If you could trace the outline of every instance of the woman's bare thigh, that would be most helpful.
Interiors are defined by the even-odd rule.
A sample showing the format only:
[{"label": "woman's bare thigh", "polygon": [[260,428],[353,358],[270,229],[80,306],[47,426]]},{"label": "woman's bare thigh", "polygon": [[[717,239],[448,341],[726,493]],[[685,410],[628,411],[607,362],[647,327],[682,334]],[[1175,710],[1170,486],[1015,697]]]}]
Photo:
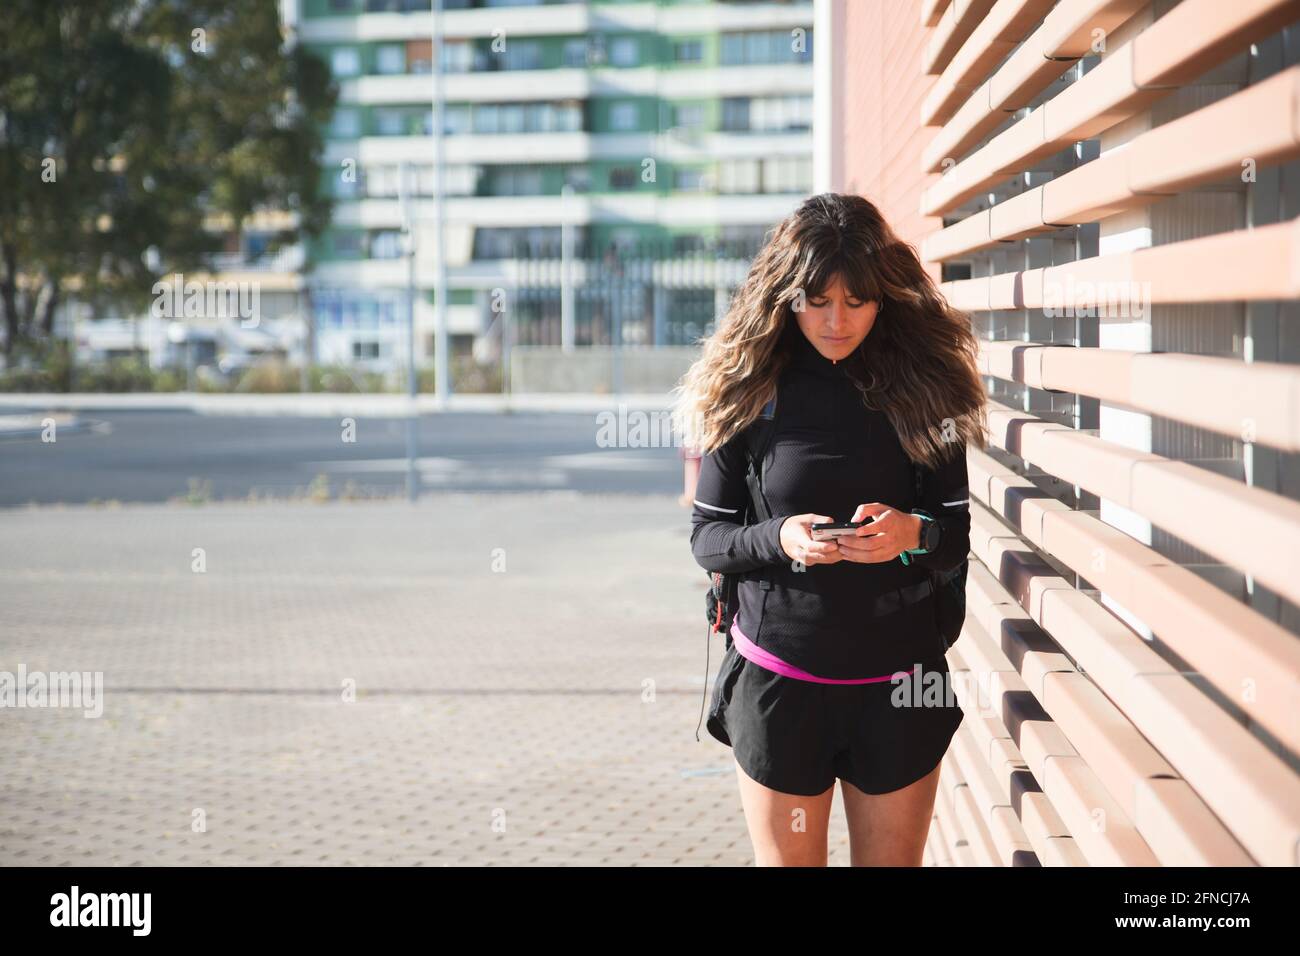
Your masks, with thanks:
[{"label": "woman's bare thigh", "polygon": [[813,796],[789,794],[768,788],[749,777],[737,762],[736,767],[743,808],[757,866],[826,866],[828,853],[828,824],[834,793],[834,784],[822,794]]},{"label": "woman's bare thigh", "polygon": [[883,794],[867,794],[846,781],[840,780],[850,839],[851,866],[920,866],[930,826],[941,767],[936,766],[933,771],[906,787]]}]

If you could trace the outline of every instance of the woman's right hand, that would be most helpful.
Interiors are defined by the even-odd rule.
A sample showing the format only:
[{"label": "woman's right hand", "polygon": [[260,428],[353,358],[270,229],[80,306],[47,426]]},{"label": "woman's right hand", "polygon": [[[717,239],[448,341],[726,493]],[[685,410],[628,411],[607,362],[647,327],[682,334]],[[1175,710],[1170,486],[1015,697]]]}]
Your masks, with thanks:
[{"label": "woman's right hand", "polygon": [[811,538],[809,526],[814,523],[824,523],[832,521],[831,517],[814,514],[801,514],[786,518],[780,528],[780,544],[787,557],[804,565],[825,564],[835,563],[844,559],[836,540],[818,541]]}]

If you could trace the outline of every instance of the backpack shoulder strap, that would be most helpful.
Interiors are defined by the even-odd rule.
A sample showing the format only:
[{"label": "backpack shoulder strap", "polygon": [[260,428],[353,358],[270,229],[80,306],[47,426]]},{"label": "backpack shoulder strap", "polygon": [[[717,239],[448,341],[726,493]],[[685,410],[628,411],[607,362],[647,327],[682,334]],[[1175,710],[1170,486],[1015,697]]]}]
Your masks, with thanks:
[{"label": "backpack shoulder strap", "polygon": [[749,489],[754,513],[758,520],[767,520],[772,516],[763,495],[762,482],[762,467],[771,443],[774,427],[774,421],[777,397],[773,396],[764,406],[759,416],[746,432],[746,448],[748,463],[746,482]]}]

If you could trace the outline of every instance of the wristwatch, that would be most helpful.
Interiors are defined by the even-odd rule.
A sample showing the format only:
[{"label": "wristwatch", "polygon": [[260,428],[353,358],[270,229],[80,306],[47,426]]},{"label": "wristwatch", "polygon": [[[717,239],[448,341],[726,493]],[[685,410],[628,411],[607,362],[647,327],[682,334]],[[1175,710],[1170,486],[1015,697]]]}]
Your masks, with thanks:
[{"label": "wristwatch", "polygon": [[903,563],[908,566],[911,562],[910,555],[930,553],[937,549],[941,535],[941,526],[930,514],[921,510],[914,510],[910,512],[921,518],[922,524],[918,548],[904,550],[899,556]]}]

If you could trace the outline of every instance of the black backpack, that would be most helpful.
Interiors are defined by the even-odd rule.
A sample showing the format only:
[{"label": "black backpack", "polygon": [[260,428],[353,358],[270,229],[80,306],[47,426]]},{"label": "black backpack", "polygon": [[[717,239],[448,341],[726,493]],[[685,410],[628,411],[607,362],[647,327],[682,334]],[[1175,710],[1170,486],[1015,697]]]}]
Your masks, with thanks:
[{"label": "black backpack", "polygon": [[[969,562],[968,556],[964,556],[959,565],[948,571],[926,570],[936,599],[932,603],[938,630],[945,642],[945,651],[953,645],[961,634],[966,611],[966,585]],[[916,497],[920,501],[922,490],[922,472],[919,466],[914,465]]]},{"label": "black backpack", "polygon": [[[744,433],[744,443],[748,465],[746,481],[750,494],[750,501],[742,523],[746,525],[769,519],[771,515],[762,492],[761,467],[771,441],[776,401],[774,397],[764,407],[759,417]],[[710,625],[709,634],[720,632],[724,633],[724,649],[729,650],[732,642],[730,630],[737,608],[737,591],[740,575],[709,572],[710,586],[706,596],[706,614]]]},{"label": "black backpack", "polygon": [[[776,401],[774,397],[764,405],[759,417],[742,433],[747,461],[746,483],[750,493],[750,501],[741,523],[746,525],[772,517],[762,493],[761,467],[771,441]],[[713,633],[720,632],[724,634],[724,651],[729,650],[733,642],[730,631],[738,605],[738,585],[741,575],[709,571],[710,586],[706,594],[706,615],[710,626],[706,636],[706,662],[700,720],[702,724],[708,696],[709,659]],[[699,741],[699,722],[695,739]]]}]

